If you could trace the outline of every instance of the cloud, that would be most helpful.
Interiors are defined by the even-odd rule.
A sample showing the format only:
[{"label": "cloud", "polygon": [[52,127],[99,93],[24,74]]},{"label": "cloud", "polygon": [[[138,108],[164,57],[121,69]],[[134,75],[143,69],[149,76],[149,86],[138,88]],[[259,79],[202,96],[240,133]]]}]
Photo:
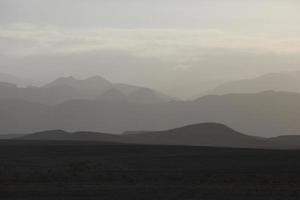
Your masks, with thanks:
[{"label": "cloud", "polygon": [[176,63],[177,67],[183,68],[191,63],[197,62],[209,54],[222,54],[223,50],[230,50],[260,54],[300,54],[300,37],[286,37],[280,36],[251,34],[247,35],[236,32],[228,32],[219,30],[207,29],[91,29],[85,30],[79,29],[69,30],[48,26],[38,26],[31,24],[14,24],[7,26],[0,26],[0,38],[4,47],[0,48],[1,54],[6,54],[19,56],[41,54],[65,54],[85,52],[99,50],[112,50],[128,52],[138,56],[152,57],[166,61]]}]

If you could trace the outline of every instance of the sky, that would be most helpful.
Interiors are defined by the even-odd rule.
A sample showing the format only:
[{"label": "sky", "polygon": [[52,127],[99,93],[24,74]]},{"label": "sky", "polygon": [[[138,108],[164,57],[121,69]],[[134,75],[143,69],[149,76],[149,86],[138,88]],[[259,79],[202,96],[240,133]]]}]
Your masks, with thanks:
[{"label": "sky", "polygon": [[12,74],[45,82],[60,76],[73,76],[80,78],[96,75],[100,75],[114,82],[121,82],[140,85],[154,88],[171,95],[186,99],[194,97],[226,81],[253,77],[266,73],[291,71],[300,70],[300,2],[295,0],[151,0],[27,0],[0,0],[0,72]]}]

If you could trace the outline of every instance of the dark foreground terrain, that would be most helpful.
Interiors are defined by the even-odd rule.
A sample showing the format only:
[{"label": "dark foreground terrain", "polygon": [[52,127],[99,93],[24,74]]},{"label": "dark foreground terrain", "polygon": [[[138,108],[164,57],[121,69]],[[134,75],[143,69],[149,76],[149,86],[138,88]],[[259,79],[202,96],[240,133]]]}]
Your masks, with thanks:
[{"label": "dark foreground terrain", "polygon": [[134,200],[218,200],[277,200],[300,199],[300,151],[292,150],[264,150],[171,146],[127,145],[85,142],[17,141],[0,141],[0,200],[11,199],[15,200],[32,199],[42,200],[47,199],[63,200],[68,199]]}]

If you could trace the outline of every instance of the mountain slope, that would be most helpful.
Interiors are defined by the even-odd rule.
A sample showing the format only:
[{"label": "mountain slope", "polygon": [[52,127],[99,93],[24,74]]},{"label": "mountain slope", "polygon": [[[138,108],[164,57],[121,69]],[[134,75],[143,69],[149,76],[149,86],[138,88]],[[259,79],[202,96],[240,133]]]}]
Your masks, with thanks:
[{"label": "mountain slope", "polygon": [[99,94],[100,94],[112,88],[112,83],[103,78],[99,76],[93,76],[95,77],[90,77],[86,79],[82,80],[78,80],[72,77],[66,77],[60,78],[42,87],[47,88],[58,87],[65,86],[69,86],[73,88],[78,91],[81,91],[82,95],[83,95],[87,96],[84,98],[93,98]]},{"label": "mountain slope", "polygon": [[12,99],[2,100],[0,98],[0,134],[17,133],[21,133],[30,132],[38,130],[36,124],[36,117],[47,110],[49,108],[46,106],[41,104],[35,103],[30,102],[22,100],[16,100]]},{"label": "mountain slope", "polygon": [[109,90],[108,90],[99,96],[98,95],[97,100],[105,101],[116,102],[122,102],[127,101],[129,100],[127,95],[126,95],[119,90],[114,88],[113,88]]},{"label": "mountain slope", "polygon": [[[105,99],[107,98],[110,100],[117,101],[121,99],[121,95],[124,100],[129,100],[133,102],[144,103],[161,103],[171,101],[175,99],[152,89],[125,84],[119,83],[112,83],[103,78],[99,76],[95,76],[82,80],[78,80],[72,77],[60,78],[51,83],[44,86],[46,88],[57,86],[67,85],[79,91],[82,91],[83,94],[81,99],[90,99],[101,98]],[[127,96],[130,98],[123,98]],[[117,99],[113,99],[114,96]]]}]

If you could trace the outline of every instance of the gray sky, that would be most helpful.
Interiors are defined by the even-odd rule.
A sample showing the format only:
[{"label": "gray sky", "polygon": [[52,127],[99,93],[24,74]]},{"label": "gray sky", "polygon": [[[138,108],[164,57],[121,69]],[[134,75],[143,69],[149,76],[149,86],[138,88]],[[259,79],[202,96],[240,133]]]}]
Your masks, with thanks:
[{"label": "gray sky", "polygon": [[0,71],[47,81],[56,77],[73,75],[79,78],[97,74],[117,82],[123,82],[149,86],[180,97],[189,97],[194,96],[224,81],[259,75],[264,73],[294,70],[300,70],[300,2],[296,0],[180,0],[68,0],[0,0]]}]

